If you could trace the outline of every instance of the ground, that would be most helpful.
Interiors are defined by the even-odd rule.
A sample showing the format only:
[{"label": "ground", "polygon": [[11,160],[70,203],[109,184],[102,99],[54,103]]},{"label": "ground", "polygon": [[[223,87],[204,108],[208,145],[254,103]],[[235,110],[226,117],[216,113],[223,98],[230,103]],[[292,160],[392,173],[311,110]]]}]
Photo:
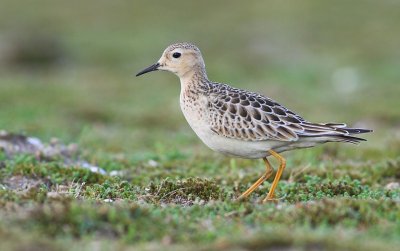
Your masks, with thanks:
[{"label": "ground", "polygon": [[[242,1],[218,2],[205,1],[190,3],[186,1],[141,3],[122,1],[71,1],[65,2],[41,1],[41,5],[27,2],[2,1],[0,8],[0,129],[37,138],[47,147],[63,146],[49,157],[49,151],[11,154],[0,150],[0,241],[2,249],[13,250],[311,250],[393,250],[400,245],[400,104],[398,97],[400,90],[398,12],[399,4],[394,1],[354,3],[339,0],[333,4],[310,1],[289,5],[279,1],[260,2],[243,5]],[[233,159],[213,152],[205,147],[187,125],[179,109],[179,81],[171,74],[157,72],[135,79],[134,74],[156,61],[166,46],[175,41],[194,41],[202,50],[210,79],[266,94],[312,122],[345,122],[351,125],[373,129],[373,133],[364,136],[369,140],[357,146],[349,144],[327,144],[319,147],[283,153],[287,160],[287,167],[276,191],[277,203],[260,204],[273,181],[268,180],[244,202],[234,200],[264,172],[262,160]],[[87,166],[103,168],[104,174],[91,171]]]}]

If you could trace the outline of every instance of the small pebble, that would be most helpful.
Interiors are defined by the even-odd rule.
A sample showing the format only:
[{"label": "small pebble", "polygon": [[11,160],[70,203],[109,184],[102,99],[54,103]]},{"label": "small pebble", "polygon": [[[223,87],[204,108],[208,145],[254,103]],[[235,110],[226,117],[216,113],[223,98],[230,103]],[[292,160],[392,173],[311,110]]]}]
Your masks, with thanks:
[{"label": "small pebble", "polygon": [[148,163],[149,166],[153,167],[157,167],[159,165],[158,162],[157,162],[154,160],[149,160]]},{"label": "small pebble", "polygon": [[398,182],[391,182],[389,183],[384,187],[389,190],[399,189],[400,187],[400,183]]},{"label": "small pebble", "polygon": [[123,175],[123,171],[118,170],[114,170],[110,172],[109,175],[112,176],[122,176]]}]

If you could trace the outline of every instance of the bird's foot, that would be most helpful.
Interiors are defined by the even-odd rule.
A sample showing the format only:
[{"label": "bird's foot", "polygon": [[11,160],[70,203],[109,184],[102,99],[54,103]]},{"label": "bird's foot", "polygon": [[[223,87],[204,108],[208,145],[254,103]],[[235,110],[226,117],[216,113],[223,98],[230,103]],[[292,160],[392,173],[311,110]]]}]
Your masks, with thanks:
[{"label": "bird's foot", "polygon": [[248,199],[248,195],[245,195],[243,194],[241,195],[234,200],[238,202],[247,201]]},{"label": "bird's foot", "polygon": [[279,199],[275,198],[275,195],[273,194],[271,195],[267,195],[267,197],[262,200],[261,203],[272,203],[270,202],[274,203],[278,203],[279,201]]}]

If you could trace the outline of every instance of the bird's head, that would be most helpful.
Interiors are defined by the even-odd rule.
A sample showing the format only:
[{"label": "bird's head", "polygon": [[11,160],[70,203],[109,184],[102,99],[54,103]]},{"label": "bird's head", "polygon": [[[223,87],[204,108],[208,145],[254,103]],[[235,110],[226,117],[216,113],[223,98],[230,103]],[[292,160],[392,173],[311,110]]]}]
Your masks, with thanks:
[{"label": "bird's head", "polygon": [[171,72],[175,74],[180,78],[184,78],[192,75],[196,72],[200,72],[205,74],[205,66],[200,50],[194,45],[190,43],[176,43],[167,47],[164,51],[161,57],[158,62],[148,67],[136,74],[136,77],[146,73],[158,70],[162,70]]}]

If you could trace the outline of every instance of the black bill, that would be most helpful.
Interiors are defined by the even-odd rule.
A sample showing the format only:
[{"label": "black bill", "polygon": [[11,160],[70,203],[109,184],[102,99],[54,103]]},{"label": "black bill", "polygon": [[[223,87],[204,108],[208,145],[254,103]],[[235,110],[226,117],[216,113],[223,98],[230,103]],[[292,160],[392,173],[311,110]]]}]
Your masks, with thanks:
[{"label": "black bill", "polygon": [[136,74],[136,76],[139,76],[146,73],[158,70],[158,68],[160,65],[161,64],[157,63],[155,64],[154,64],[150,66]]}]

